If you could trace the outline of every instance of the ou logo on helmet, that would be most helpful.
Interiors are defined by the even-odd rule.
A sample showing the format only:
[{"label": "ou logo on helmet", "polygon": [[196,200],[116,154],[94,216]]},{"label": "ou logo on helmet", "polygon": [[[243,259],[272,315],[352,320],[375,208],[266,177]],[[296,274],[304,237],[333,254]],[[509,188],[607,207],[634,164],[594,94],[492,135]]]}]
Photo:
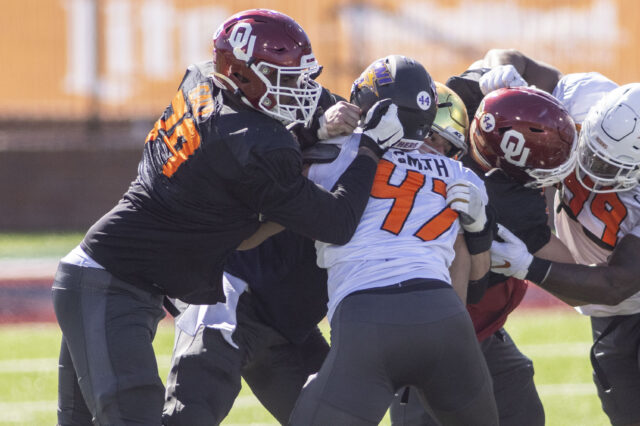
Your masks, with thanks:
[{"label": "ou logo on helmet", "polygon": [[520,132],[510,129],[504,133],[503,137],[500,144],[500,147],[504,153],[505,160],[516,166],[523,167],[525,164],[531,149],[525,147],[525,138]]},{"label": "ou logo on helmet", "polygon": [[[252,28],[250,24],[245,22],[241,22],[236,24],[233,28],[228,41],[233,48],[233,53],[236,58],[240,60],[247,61],[252,57],[256,39],[255,35],[251,36]],[[241,50],[247,45],[246,51]]]}]

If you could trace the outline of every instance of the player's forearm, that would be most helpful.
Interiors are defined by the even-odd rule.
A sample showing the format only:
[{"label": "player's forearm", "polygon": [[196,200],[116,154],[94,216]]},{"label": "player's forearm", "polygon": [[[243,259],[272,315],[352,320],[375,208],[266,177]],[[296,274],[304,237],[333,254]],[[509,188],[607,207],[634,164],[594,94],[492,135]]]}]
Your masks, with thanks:
[{"label": "player's forearm", "polygon": [[512,64],[529,85],[533,85],[545,91],[551,93],[562,76],[562,73],[556,68],[541,61],[535,60],[515,49],[491,49],[486,54],[483,61],[483,65],[489,68],[501,65]]},{"label": "player's forearm", "polygon": [[618,268],[607,266],[592,266],[558,263],[554,261],[545,280],[538,284],[543,288],[560,296],[595,304],[616,305],[640,290],[640,277],[632,281]]}]

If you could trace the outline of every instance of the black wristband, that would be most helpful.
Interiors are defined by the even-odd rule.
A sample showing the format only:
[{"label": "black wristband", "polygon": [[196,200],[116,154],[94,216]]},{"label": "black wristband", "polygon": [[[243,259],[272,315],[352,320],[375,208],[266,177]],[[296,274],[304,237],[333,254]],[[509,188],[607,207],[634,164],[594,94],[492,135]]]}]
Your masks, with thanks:
[{"label": "black wristband", "polygon": [[368,148],[379,157],[381,158],[386,150],[382,149],[372,138],[364,134],[361,134],[360,143],[359,141],[359,146],[363,146]]},{"label": "black wristband", "polygon": [[474,304],[480,302],[487,288],[489,283],[489,279],[490,271],[488,271],[484,276],[477,280],[469,280],[468,285],[467,293],[467,297],[466,304]]},{"label": "black wristband", "polygon": [[548,260],[539,258],[534,256],[532,261],[528,269],[525,279],[533,282],[539,284],[543,282],[547,277],[551,267],[552,262]]},{"label": "black wristband", "polygon": [[490,249],[494,236],[497,232],[497,229],[495,220],[495,216],[492,209],[485,207],[486,210],[487,222],[484,229],[478,232],[472,232],[464,231],[464,235],[468,250],[471,255],[482,253]]}]

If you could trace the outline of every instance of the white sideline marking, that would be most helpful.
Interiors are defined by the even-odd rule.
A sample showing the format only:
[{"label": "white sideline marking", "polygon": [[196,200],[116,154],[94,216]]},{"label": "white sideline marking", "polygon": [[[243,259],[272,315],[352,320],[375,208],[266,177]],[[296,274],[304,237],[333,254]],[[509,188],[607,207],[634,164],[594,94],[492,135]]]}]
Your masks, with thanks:
[{"label": "white sideline marking", "polygon": [[[36,373],[57,372],[58,362],[58,358],[32,358],[28,359],[16,359],[0,360],[0,373]],[[157,355],[157,360],[159,368],[169,368],[171,357],[167,355]]]},{"label": "white sideline marking", "polygon": [[[588,353],[592,342],[576,342],[578,343],[550,344],[520,345],[518,347],[522,353],[529,357],[540,358],[571,357],[582,358],[588,363]],[[0,360],[0,373],[19,373],[42,372],[53,372],[57,371],[58,358],[32,358],[30,359],[14,359]],[[171,357],[168,355],[157,355],[157,361],[160,368],[169,368]]]},{"label": "white sideline marking", "polygon": [[527,345],[517,345],[521,352],[527,356],[531,357],[544,358],[569,357],[584,357],[588,358],[589,351],[593,342],[586,341],[588,342],[579,342],[558,344],[556,343]]},{"label": "white sideline marking", "polygon": [[45,257],[41,258],[0,259],[0,279],[6,280],[13,279],[48,279],[53,280],[60,258]]},{"label": "white sideline marking", "polygon": [[[2,418],[0,418],[0,424],[7,423],[28,422],[33,416],[33,414],[40,412],[55,412],[57,408],[57,400],[47,400],[45,401],[33,401],[11,402],[0,402],[0,413],[2,413]],[[252,395],[247,396],[241,396],[237,397],[233,407],[244,408],[259,406],[259,401]],[[262,425],[258,423],[251,423],[256,426]],[[233,426],[231,423],[227,426]],[[269,425],[268,423],[263,425]]]},{"label": "white sideline marking", "polygon": [[535,385],[540,395],[548,396],[567,395],[576,395],[580,396],[589,395],[597,396],[597,391],[595,385],[592,383],[581,383],[575,384],[566,383],[562,384],[542,385]]}]

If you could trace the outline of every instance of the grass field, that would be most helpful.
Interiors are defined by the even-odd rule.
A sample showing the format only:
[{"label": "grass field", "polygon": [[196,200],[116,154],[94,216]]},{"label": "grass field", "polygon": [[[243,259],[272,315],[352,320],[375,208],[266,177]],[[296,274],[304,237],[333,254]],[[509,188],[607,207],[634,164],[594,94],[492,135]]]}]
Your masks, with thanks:
[{"label": "grass field", "polygon": [[[597,426],[610,424],[601,409],[591,377],[588,353],[590,345],[590,329],[588,319],[568,308],[552,309],[520,310],[511,315],[506,327],[522,351],[533,359],[536,372],[536,383],[546,411],[548,426]],[[55,424],[57,373],[57,359],[60,341],[60,332],[56,324],[0,325],[0,390],[0,425],[21,425],[38,426]],[[62,257],[81,240],[82,234],[0,234],[0,259],[43,257]],[[225,420],[224,425],[277,424],[244,386],[229,417]],[[162,378],[166,377],[173,341],[173,326],[169,319],[160,324],[155,343]],[[386,418],[382,424],[389,424]]]},{"label": "grass field", "polygon": [[[609,424],[602,411],[591,380],[588,357],[589,341],[589,328],[587,319],[569,310],[550,310],[522,310],[513,314],[507,327],[522,351],[533,359],[536,370],[536,381],[547,415],[547,426],[596,426]],[[55,324],[22,325],[0,326],[0,340],[5,348],[0,353],[0,424],[25,425],[55,425],[57,362],[60,334]],[[223,425],[277,424],[244,386],[242,391],[230,415]],[[167,320],[160,327],[155,343],[162,378],[166,376],[172,344],[173,332],[171,322]]]}]

